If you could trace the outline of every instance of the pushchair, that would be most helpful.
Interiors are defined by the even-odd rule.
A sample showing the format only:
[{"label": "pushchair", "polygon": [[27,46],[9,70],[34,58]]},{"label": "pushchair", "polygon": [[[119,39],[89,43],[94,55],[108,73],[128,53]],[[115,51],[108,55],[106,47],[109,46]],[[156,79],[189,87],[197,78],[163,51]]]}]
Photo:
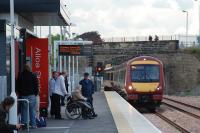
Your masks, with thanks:
[{"label": "pushchair", "polygon": [[71,119],[77,119],[81,117],[82,115],[83,119],[85,117],[89,117],[93,115],[93,109],[91,105],[89,105],[91,104],[83,100],[73,100],[72,96],[70,95],[69,95],[65,97],[65,112],[66,116]]}]

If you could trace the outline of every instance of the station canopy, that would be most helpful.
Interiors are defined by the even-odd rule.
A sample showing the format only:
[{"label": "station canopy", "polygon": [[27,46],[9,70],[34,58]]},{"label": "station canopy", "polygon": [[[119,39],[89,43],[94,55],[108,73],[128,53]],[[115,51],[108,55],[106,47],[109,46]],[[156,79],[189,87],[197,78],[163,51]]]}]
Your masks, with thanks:
[{"label": "station canopy", "polygon": [[[27,21],[33,24],[33,26],[65,26],[69,25],[69,13],[67,9],[66,5],[63,4],[62,0],[14,0],[15,12],[17,14],[24,18]],[[10,13],[10,0],[0,0],[0,14]]]}]

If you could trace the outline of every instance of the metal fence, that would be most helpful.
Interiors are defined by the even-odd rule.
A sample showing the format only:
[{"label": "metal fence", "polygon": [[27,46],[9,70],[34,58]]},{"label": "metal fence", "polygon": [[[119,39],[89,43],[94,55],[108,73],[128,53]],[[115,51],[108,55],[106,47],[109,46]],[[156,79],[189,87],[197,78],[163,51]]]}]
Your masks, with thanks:
[{"label": "metal fence", "polygon": [[[160,35],[158,36],[160,41],[179,40],[179,44],[180,48],[195,47],[200,47],[200,41],[198,40],[199,36],[195,35],[188,35],[187,37],[184,35],[174,35],[166,36]],[[103,38],[104,42],[126,42],[143,41],[149,41],[149,36],[136,36],[134,37],[115,37],[107,38]],[[154,41],[154,36],[153,39]]]}]

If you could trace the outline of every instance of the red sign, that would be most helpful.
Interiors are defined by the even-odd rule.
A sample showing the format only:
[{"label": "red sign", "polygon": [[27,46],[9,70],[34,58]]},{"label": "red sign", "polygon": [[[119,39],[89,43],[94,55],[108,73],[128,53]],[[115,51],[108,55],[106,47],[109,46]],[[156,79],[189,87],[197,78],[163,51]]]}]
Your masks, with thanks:
[{"label": "red sign", "polygon": [[27,39],[26,42],[26,57],[29,57],[31,65],[32,65],[32,72],[37,74],[38,81],[39,81],[40,99],[40,108],[48,108],[48,39],[39,39],[36,38],[32,39]]}]

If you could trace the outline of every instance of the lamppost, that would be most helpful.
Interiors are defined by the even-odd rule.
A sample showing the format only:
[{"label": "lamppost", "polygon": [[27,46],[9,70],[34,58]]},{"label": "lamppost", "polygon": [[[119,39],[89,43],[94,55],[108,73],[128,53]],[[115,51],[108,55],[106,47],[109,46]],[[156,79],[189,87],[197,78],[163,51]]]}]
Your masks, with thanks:
[{"label": "lamppost", "polygon": [[[11,95],[15,100],[15,102],[12,108],[10,109],[9,114],[10,118],[9,116],[9,123],[11,124],[15,124],[16,126],[17,122],[17,97],[15,91],[15,46],[14,31],[14,0],[10,0],[10,15],[11,31],[11,45],[10,43],[11,49],[11,86],[12,90]],[[16,133],[16,131],[14,132]]]},{"label": "lamppost", "polygon": [[185,13],[186,13],[186,46],[188,42],[187,43],[188,37],[188,11],[184,10],[181,11]]},{"label": "lamppost", "polygon": [[198,35],[197,39],[200,47],[200,4],[199,0],[193,0],[199,2],[198,7],[199,5],[199,25],[198,23],[199,31],[199,37]]},{"label": "lamppost", "polygon": [[[199,26],[198,24],[199,30],[199,37],[200,35],[200,3],[198,4],[199,6]],[[200,0],[193,0],[198,2]]]}]

